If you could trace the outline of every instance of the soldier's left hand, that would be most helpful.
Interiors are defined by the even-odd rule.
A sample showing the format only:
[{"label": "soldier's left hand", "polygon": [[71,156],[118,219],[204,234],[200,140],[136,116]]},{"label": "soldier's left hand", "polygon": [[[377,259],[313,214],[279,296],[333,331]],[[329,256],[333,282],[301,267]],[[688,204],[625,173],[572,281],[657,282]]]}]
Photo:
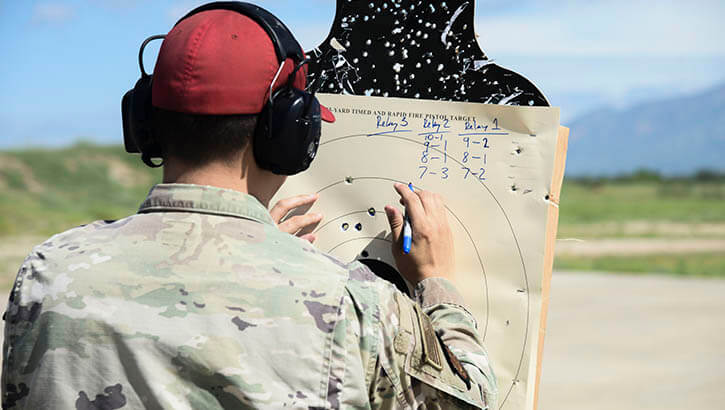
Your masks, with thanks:
[{"label": "soldier's left hand", "polygon": [[318,194],[311,194],[307,195],[300,195],[280,200],[271,208],[270,214],[280,230],[300,237],[312,243],[316,240],[316,236],[310,233],[322,219],[324,215],[317,213],[306,213],[305,209],[297,215],[292,216],[281,222],[290,212],[296,209],[304,207],[308,209],[318,198]]}]

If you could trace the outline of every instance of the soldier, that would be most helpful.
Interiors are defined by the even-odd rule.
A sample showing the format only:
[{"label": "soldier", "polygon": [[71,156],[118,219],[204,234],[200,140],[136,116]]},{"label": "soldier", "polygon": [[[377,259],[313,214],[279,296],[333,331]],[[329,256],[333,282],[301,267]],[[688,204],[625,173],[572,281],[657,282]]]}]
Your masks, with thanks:
[{"label": "soldier", "polygon": [[[312,247],[313,235],[294,236],[302,229],[321,221],[322,215],[302,214],[280,222],[292,209],[315,202],[316,195],[303,195],[280,201],[268,211],[268,203],[288,175],[306,167],[315,152],[298,153],[298,130],[284,122],[299,102],[303,106],[302,121],[312,119],[307,134],[319,139],[319,119],[334,121],[332,115],[306,92],[304,63],[279,53],[286,28],[260,9],[247,5],[219,3],[191,13],[174,27],[163,42],[153,78],[153,137],[164,157],[164,182],[153,187],[137,213],[117,221],[99,221],[61,233],[34,248],[19,270],[5,315],[2,385],[3,408],[176,408],[494,408],[496,400],[495,378],[474,319],[449,279],[454,275],[453,242],[442,197],[426,191],[412,192],[402,184],[394,185],[413,225],[412,252],[402,253],[403,214],[392,205],[385,208],[393,236],[393,251],[399,272],[415,286],[413,300],[357,262],[344,263]],[[294,103],[280,111],[279,101],[289,97]],[[137,141],[143,152],[151,143]]]}]

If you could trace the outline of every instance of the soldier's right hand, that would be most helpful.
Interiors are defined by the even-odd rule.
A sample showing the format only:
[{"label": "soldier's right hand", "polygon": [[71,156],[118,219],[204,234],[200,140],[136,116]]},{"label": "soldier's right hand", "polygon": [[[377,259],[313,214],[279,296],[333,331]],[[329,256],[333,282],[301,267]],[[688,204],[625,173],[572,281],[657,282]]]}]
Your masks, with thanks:
[{"label": "soldier's right hand", "polygon": [[412,226],[412,246],[409,254],[403,253],[403,234],[404,216],[397,208],[389,205],[384,208],[391,228],[393,239],[392,252],[399,271],[406,279],[414,285],[423,280],[430,277],[441,277],[452,279],[455,270],[453,235],[447,220],[447,212],[443,198],[440,194],[422,190],[413,192],[404,184],[395,184],[395,189],[401,197],[401,202],[405,207]]}]

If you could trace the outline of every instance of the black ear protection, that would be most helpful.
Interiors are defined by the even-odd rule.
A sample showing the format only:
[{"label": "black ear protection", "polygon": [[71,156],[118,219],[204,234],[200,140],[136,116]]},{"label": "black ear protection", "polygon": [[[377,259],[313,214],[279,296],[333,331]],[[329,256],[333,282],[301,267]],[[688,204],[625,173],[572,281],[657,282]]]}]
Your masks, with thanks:
[{"label": "black ear protection", "polygon": [[253,150],[256,162],[262,168],[280,175],[293,175],[303,171],[309,167],[317,152],[321,131],[321,111],[319,102],[314,95],[293,87],[294,79],[297,72],[307,61],[303,60],[294,69],[287,80],[287,84],[273,93],[270,86],[271,96],[258,119],[253,142]]},{"label": "black ear protection", "polygon": [[[193,10],[179,20],[176,24],[191,16],[204,11],[220,9],[234,11],[250,18],[261,26],[269,36],[273,43],[280,67],[270,86],[269,98],[259,116],[252,143],[255,160],[260,167],[280,175],[293,175],[307,169],[316,155],[321,131],[321,116],[320,105],[314,94],[293,87],[296,73],[307,63],[301,47],[289,30],[282,22],[269,12],[255,5],[247,3],[230,1],[209,3]],[[149,42],[166,36],[151,36],[143,42],[139,54],[141,76],[134,88],[125,94],[122,101],[122,110],[125,150],[130,153],[141,153],[143,162],[152,167],[157,167],[163,165],[153,163],[151,158],[160,158],[164,155],[152,132],[152,106],[151,102],[152,76],[145,72],[143,64],[143,50]],[[276,91],[272,91],[287,59],[292,59],[296,65],[285,84]]]},{"label": "black ear protection", "polygon": [[157,164],[153,162],[151,158],[162,158],[162,149],[153,137],[151,120],[152,110],[152,76],[146,73],[143,62],[143,53],[146,46],[153,40],[165,38],[164,34],[148,37],[142,44],[139,53],[139,61],[141,77],[136,83],[133,89],[128,91],[122,99],[122,117],[125,149],[129,153],[141,153],[143,162],[150,167],[155,168],[163,165],[163,161]]}]

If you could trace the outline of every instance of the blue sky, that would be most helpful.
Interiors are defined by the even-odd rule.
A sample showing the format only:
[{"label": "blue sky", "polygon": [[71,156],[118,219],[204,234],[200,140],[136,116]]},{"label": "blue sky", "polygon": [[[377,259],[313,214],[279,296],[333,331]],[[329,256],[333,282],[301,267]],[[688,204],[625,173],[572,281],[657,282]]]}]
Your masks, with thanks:
[{"label": "blue sky", "polygon": [[[623,107],[645,100],[696,92],[725,81],[725,1],[574,1],[554,0],[545,2],[529,1],[485,0],[476,2],[476,28],[482,48],[492,59],[527,76],[548,96],[553,105],[562,106],[562,122],[604,105]],[[140,1],[132,0],[0,0],[0,148],[27,146],[59,146],[81,139],[121,143],[120,99],[138,77],[136,56],[140,42],[149,35],[167,32],[178,18],[203,1],[169,0]],[[306,49],[313,48],[324,39],[334,16],[335,0],[267,0],[257,2],[286,21]],[[147,56],[150,71],[157,49],[150,47]]]}]

